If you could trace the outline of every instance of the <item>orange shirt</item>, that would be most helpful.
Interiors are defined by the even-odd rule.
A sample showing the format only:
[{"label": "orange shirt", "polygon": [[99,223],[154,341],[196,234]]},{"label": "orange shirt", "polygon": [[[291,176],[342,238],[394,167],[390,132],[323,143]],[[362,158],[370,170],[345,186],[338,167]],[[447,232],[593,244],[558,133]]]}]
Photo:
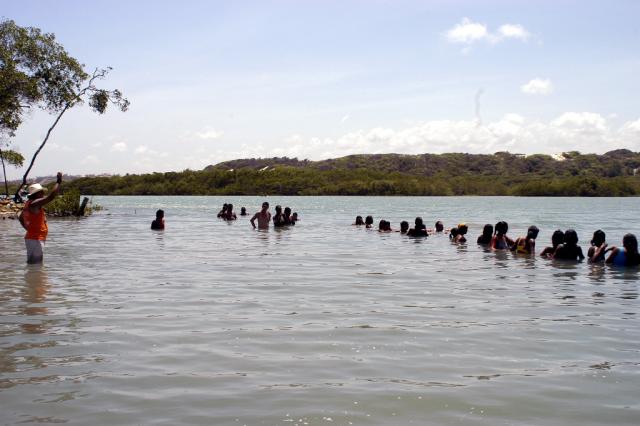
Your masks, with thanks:
[{"label": "orange shirt", "polygon": [[23,219],[27,228],[27,232],[24,239],[40,240],[45,241],[48,233],[48,227],[44,209],[40,208],[36,214],[32,213],[29,208],[32,201],[26,201],[23,211]]}]

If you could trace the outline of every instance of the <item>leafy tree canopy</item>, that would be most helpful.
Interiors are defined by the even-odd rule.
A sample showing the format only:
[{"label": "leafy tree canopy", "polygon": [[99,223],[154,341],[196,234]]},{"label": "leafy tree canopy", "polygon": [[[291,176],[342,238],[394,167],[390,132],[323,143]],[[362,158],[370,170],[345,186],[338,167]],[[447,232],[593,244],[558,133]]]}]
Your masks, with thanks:
[{"label": "leafy tree canopy", "polygon": [[82,83],[88,76],[80,63],[66,52],[62,45],[57,43],[53,34],[42,33],[39,29],[31,27],[19,27],[13,20],[0,21],[0,132],[11,137],[22,122],[25,112],[31,107],[37,106],[50,112],[58,111],[68,103],[73,101]]}]

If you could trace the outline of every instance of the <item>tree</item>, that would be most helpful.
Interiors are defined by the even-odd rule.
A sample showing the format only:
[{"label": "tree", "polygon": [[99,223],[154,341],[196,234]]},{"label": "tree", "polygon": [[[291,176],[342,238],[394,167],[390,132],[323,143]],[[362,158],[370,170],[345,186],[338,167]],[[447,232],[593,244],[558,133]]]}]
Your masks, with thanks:
[{"label": "tree", "polygon": [[84,70],[84,66],[68,54],[62,45],[56,42],[55,36],[32,27],[20,27],[10,20],[0,22],[0,135],[11,137],[22,123],[26,111],[33,107],[38,107],[56,116],[43,141],[34,154],[23,178],[22,185],[26,184],[28,175],[38,155],[50,137],[51,133],[67,110],[87,101],[92,109],[101,114],[105,112],[109,104],[113,104],[123,111],[128,110],[129,102],[119,90],[108,90],[97,88],[96,82],[104,78],[112,68],[96,69],[91,75]]},{"label": "tree", "polygon": [[3,174],[5,186],[5,193],[6,197],[9,197],[8,184],[6,174],[5,162],[12,166],[17,167],[22,167],[24,162],[24,158],[21,154],[16,151],[10,150],[2,150],[1,148],[2,144],[0,140],[0,161],[2,164]]}]

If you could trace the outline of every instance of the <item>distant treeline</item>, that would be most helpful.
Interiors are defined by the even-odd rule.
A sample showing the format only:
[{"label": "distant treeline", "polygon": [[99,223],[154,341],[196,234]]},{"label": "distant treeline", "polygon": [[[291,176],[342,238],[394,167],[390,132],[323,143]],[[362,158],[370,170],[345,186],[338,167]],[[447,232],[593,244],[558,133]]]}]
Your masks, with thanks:
[{"label": "distant treeline", "polygon": [[617,150],[601,155],[589,154],[585,155],[575,152],[565,153],[561,160],[545,155],[524,156],[502,152],[491,155],[451,154],[400,155],[396,154],[356,155],[317,162],[284,158],[235,160],[208,167],[203,170],[104,177],[79,178],[66,185],[88,195],[374,195],[505,195],[528,196],[629,196],[640,195],[640,176],[636,176],[640,163],[640,154],[625,150]]}]

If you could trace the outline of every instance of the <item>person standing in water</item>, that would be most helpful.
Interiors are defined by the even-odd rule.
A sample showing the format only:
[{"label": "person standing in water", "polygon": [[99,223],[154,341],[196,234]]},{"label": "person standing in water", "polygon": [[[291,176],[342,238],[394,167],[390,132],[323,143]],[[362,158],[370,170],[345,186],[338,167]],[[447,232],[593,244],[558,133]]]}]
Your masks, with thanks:
[{"label": "person standing in water", "polygon": [[156,213],[156,219],[152,221],[151,225],[151,229],[154,230],[164,230],[165,228],[164,216],[164,212],[162,209],[158,209]]},{"label": "person standing in water", "polygon": [[271,214],[269,211],[269,202],[263,202],[261,211],[254,214],[250,221],[254,229],[256,228],[255,220],[259,221],[258,222],[258,229],[269,229],[269,224],[271,220]]},{"label": "person standing in water", "polygon": [[45,196],[46,188],[37,183],[33,184],[28,187],[28,200],[19,216],[19,222],[27,232],[25,236],[25,242],[27,253],[27,264],[41,264],[43,261],[45,242],[48,234],[48,227],[45,214],[43,207],[55,199],[60,189],[62,181],[62,172],[57,172],[56,183],[51,192]]}]

